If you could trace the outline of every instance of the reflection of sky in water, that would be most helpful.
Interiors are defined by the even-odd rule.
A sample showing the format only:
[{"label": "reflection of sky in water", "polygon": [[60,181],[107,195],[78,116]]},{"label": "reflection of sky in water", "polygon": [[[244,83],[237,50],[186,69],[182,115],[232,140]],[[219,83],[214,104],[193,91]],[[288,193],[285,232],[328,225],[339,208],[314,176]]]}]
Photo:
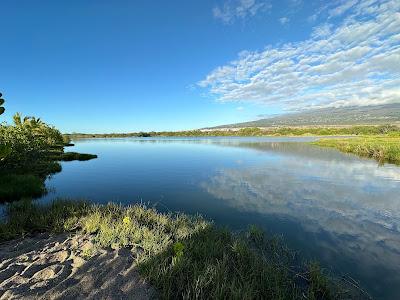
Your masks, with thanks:
[{"label": "reflection of sky in water", "polygon": [[[234,168],[222,168],[208,180],[201,183],[202,187],[217,198],[222,199],[231,206],[241,211],[290,218],[299,223],[305,231],[329,235],[329,239],[320,239],[319,251],[335,252],[352,259],[364,273],[365,277],[374,277],[381,272],[388,285],[399,285],[400,279],[400,168],[393,166],[378,167],[374,161],[357,159],[352,156],[336,156],[336,152],[331,153],[330,159],[324,159],[324,152],[304,145],[292,144],[281,144],[257,145],[247,145],[270,153],[270,159],[262,164],[248,165],[240,165]],[[390,293],[400,293],[400,288]]]},{"label": "reflection of sky in water", "polygon": [[400,290],[400,168],[392,165],[378,166],[375,161],[340,153],[336,150],[312,146],[297,142],[314,140],[311,138],[157,138],[153,139],[103,139],[79,141],[72,151],[98,154],[100,158],[86,162],[67,162],[62,164],[64,170],[46,183],[52,192],[40,201],[47,201],[56,197],[83,198],[99,202],[116,201],[126,203],[142,201],[157,205],[158,209],[175,210],[191,213],[198,212],[221,223],[238,228],[255,222],[275,233],[283,234],[291,246],[359,279],[375,295],[392,299]]}]

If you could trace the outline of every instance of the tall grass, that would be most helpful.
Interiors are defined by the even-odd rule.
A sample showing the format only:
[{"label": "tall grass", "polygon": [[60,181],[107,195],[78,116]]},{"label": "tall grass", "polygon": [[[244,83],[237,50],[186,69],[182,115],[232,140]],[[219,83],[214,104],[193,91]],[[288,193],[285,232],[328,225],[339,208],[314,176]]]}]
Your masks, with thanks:
[{"label": "tall grass", "polygon": [[314,144],[320,146],[337,148],[339,150],[343,152],[349,153],[353,153],[359,156],[364,157],[372,158],[376,160],[380,163],[392,163],[400,165],[400,137],[393,137],[388,136],[384,137],[366,137],[358,138],[336,139],[322,139],[313,143]]},{"label": "tall grass", "polygon": [[[163,299],[339,299],[353,299],[359,296],[358,291],[352,287],[345,286],[339,281],[325,275],[323,270],[316,264],[303,263],[296,254],[287,248],[281,239],[267,236],[263,231],[253,226],[243,233],[235,234],[227,229],[220,228],[198,216],[190,216],[182,214],[162,214],[153,209],[138,205],[124,207],[116,204],[100,205],[92,205],[82,202],[60,200],[46,205],[35,204],[30,201],[16,202],[8,205],[6,219],[0,222],[0,242],[30,233],[45,231],[55,232],[76,231],[92,236],[94,247],[128,247],[136,257],[136,261],[139,272],[158,290],[159,297]],[[96,249],[85,249],[89,260],[96,253]]]},{"label": "tall grass", "polygon": [[0,199],[4,201],[8,201],[12,200],[16,198],[18,199],[26,197],[38,197],[45,193],[45,189],[43,181],[35,175],[29,174],[22,175],[18,174],[8,174],[6,175],[0,175]]},{"label": "tall grass", "polygon": [[89,207],[85,202],[79,201],[73,201],[61,200],[55,201],[49,204],[43,205],[38,204],[28,199],[27,199],[6,204],[5,208],[6,218],[0,221],[0,242],[26,236],[24,235],[42,232],[51,232],[58,233],[71,230],[77,228],[77,223],[82,216],[87,213]]}]

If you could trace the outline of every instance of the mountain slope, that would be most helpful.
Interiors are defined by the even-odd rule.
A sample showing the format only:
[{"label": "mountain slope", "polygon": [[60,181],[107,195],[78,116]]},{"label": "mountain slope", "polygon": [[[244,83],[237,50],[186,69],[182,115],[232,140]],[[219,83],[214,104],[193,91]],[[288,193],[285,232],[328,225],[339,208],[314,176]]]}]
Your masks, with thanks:
[{"label": "mountain slope", "polygon": [[355,107],[335,108],[327,108],[307,111],[303,112],[293,113],[266,118],[254,121],[241,123],[218,126],[212,128],[228,128],[251,127],[291,126],[317,126],[340,125],[354,125],[389,124],[400,123],[400,103],[393,103],[395,104],[390,104],[374,106]]}]

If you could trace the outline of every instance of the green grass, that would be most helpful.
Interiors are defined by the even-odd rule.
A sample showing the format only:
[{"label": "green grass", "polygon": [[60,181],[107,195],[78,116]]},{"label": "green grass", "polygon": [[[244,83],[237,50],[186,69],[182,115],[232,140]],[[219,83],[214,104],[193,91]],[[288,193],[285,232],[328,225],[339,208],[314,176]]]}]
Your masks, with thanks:
[{"label": "green grass", "polygon": [[72,201],[58,200],[46,205],[40,205],[30,200],[22,200],[6,204],[6,219],[0,221],[0,243],[9,240],[25,236],[27,234],[31,234],[41,232],[51,232],[58,233],[75,229],[78,221],[80,217],[87,213],[89,207],[85,202],[79,201]]},{"label": "green grass", "polygon": [[64,135],[65,139],[94,138],[132,137],[139,137],[176,136],[188,137],[205,136],[305,136],[309,135],[320,136],[355,135],[385,135],[389,134],[397,136],[400,136],[400,127],[393,125],[379,125],[375,126],[371,125],[369,126],[358,126],[336,127],[282,127],[284,126],[264,128],[251,127],[236,129],[221,130],[217,129],[205,131],[201,130],[196,130],[173,132],[151,132],[121,133],[99,134],[87,134],[77,133]]},{"label": "green grass", "polygon": [[392,136],[370,137],[355,138],[339,139],[322,139],[312,143],[319,146],[330,147],[335,148],[343,152],[349,153],[353,153],[359,156],[364,157],[372,158],[376,160],[382,164],[386,162],[395,164],[400,165],[400,137]]},{"label": "green grass", "polygon": [[[135,254],[139,271],[158,291],[160,298],[165,299],[302,299],[357,299],[358,290],[330,277],[316,264],[302,263],[297,254],[287,248],[281,239],[267,235],[261,230],[253,226],[245,232],[235,234],[227,229],[220,228],[198,216],[190,216],[182,214],[163,214],[142,205],[124,206],[114,204],[102,205],[92,205],[82,202],[67,201],[59,200],[46,205],[40,205],[28,200],[7,204],[7,218],[0,222],[0,242],[33,233],[46,231],[51,232],[78,231],[92,236],[95,247],[127,247]],[[96,254],[96,249],[90,249],[87,254],[88,258]]]},{"label": "green grass", "polygon": [[85,161],[97,158],[98,157],[97,155],[80,153],[74,152],[66,152],[61,154],[59,159],[62,161],[74,161],[76,160],[81,161]]},{"label": "green grass", "polygon": [[15,199],[19,199],[25,197],[39,197],[46,192],[45,187],[42,179],[34,175],[28,174],[29,175],[9,174],[7,175],[0,175],[0,202],[9,201]]}]

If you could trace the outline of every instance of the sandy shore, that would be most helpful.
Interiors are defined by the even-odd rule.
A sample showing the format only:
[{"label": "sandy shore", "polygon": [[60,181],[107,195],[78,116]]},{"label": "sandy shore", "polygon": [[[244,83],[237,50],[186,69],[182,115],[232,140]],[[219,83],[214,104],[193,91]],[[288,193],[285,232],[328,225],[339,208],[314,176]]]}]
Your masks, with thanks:
[{"label": "sandy shore", "polygon": [[140,277],[135,267],[135,254],[128,249],[96,249],[91,242],[89,236],[63,234],[54,236],[44,234],[0,244],[0,299],[132,299],[153,299],[157,297],[153,288]]}]

